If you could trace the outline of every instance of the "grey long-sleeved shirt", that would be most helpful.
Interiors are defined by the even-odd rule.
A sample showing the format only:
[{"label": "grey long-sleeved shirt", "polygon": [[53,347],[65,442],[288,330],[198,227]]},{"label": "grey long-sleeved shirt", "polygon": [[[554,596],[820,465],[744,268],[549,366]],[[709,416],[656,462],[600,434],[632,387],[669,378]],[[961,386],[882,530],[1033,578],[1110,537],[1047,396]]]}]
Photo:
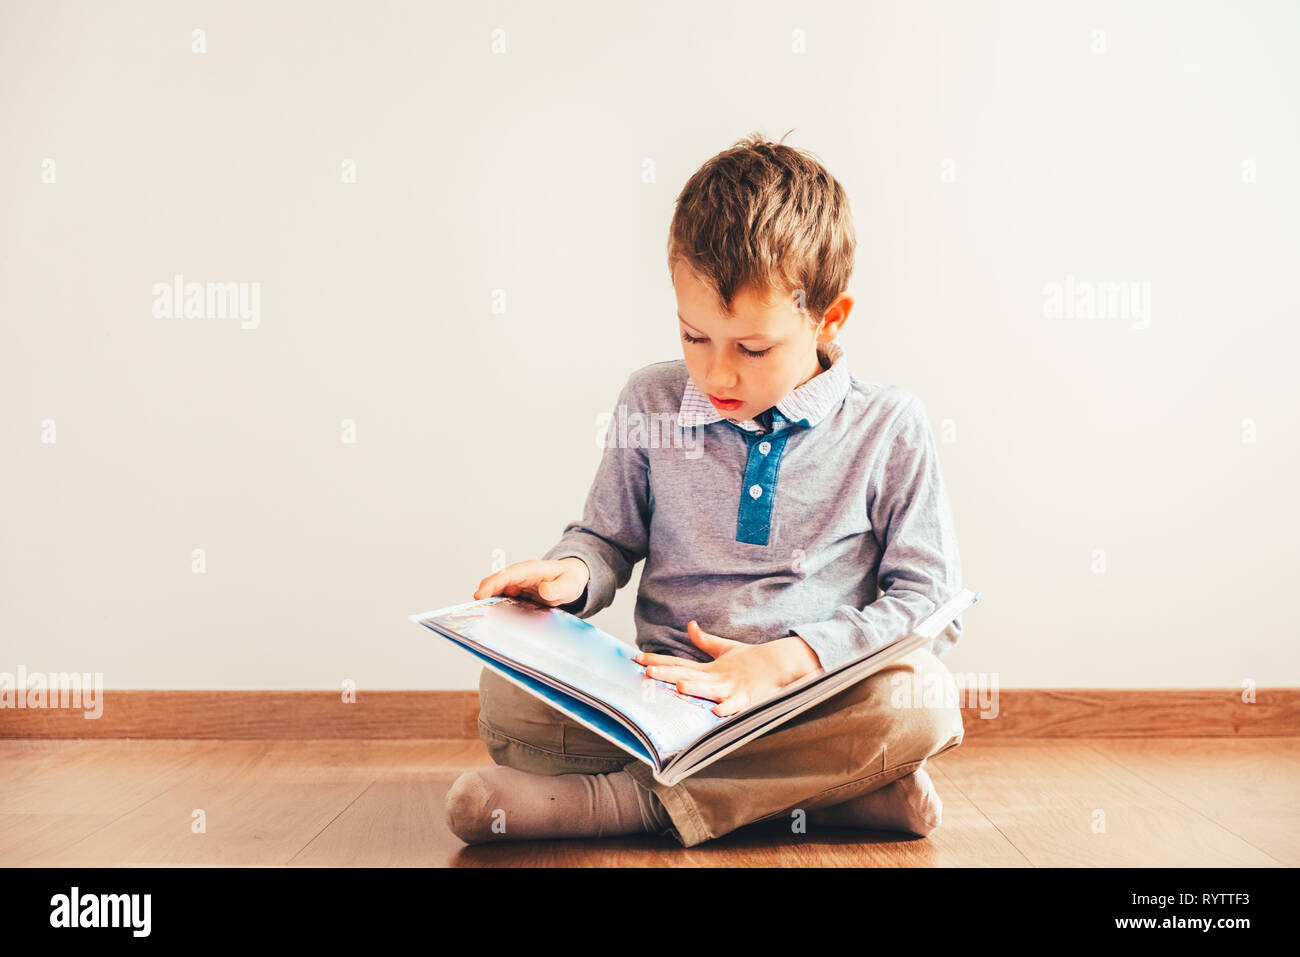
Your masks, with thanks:
[{"label": "grey long-sleeved shirt", "polygon": [[[818,353],[824,370],[754,420],[739,423],[724,417],[695,389],[682,359],[652,363],[629,375],[604,434],[604,451],[580,520],[569,523],[558,542],[542,558],[581,557],[591,572],[584,594],[563,608],[585,619],[608,606],[639,560],[645,559],[634,614],[638,649],[704,661],[712,660],[686,635],[687,622],[696,618],[704,631],[754,645],[798,633],[813,649],[827,671],[907,633],[962,587],[954,524],[926,412],[920,399],[899,387],[861,382],[848,371],[842,347],[832,341]],[[932,642],[931,651],[940,656],[960,639],[960,617]]]}]

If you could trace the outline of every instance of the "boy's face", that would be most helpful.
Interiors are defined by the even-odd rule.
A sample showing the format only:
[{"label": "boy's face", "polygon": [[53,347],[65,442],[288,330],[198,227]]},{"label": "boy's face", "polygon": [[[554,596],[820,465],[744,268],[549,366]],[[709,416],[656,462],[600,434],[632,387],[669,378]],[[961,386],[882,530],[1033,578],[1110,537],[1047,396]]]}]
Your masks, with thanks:
[{"label": "boy's face", "polygon": [[[826,312],[819,327],[797,310],[794,297],[786,299],[770,292],[766,302],[745,291],[734,298],[732,316],[722,311],[714,295],[684,263],[678,263],[673,274],[686,368],[696,388],[726,417],[738,421],[752,419],[784,398],[789,392],[823,371],[817,356],[817,345],[833,340],[852,308],[853,300],[842,294]],[[739,400],[728,404],[717,399]]]}]

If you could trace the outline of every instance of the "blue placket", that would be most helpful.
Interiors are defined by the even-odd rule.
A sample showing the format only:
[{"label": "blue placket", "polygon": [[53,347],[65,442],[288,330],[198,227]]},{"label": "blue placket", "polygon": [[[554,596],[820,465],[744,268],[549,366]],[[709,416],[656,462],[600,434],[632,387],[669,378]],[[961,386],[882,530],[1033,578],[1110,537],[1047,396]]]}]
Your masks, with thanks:
[{"label": "blue placket", "polygon": [[778,429],[777,424],[790,422],[774,406],[755,420],[769,430],[765,433],[754,433],[728,422],[746,437],[750,445],[742,482],[738,514],[736,541],[765,546],[769,544],[772,508],[776,490],[781,458],[787,440],[795,429],[789,425]]}]

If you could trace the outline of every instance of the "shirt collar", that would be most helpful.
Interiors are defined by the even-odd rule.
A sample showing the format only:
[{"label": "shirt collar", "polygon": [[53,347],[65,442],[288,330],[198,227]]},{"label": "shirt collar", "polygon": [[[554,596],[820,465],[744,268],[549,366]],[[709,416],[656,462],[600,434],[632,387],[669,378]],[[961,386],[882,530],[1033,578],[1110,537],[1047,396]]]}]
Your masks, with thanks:
[{"label": "shirt collar", "polygon": [[[840,404],[850,387],[850,377],[843,347],[833,341],[818,346],[818,356],[824,358],[827,368],[802,385],[790,391],[774,408],[789,420],[790,424],[814,427]],[[682,427],[700,426],[723,420],[727,417],[714,407],[707,397],[699,392],[688,374],[677,423]],[[752,431],[763,428],[751,419],[738,424]]]}]

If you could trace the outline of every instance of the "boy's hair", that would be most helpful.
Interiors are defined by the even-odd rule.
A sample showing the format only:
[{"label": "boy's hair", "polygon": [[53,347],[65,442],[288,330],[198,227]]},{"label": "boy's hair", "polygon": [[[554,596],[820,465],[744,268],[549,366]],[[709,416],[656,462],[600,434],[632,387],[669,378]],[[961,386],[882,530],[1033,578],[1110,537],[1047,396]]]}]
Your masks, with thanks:
[{"label": "boy's hair", "polygon": [[773,295],[793,297],[798,289],[804,292],[803,304],[813,322],[819,324],[826,309],[846,288],[854,266],[855,235],[847,195],[841,185],[811,153],[771,141],[756,132],[707,161],[687,182],[677,199],[667,247],[670,276],[679,262],[685,262],[704,284],[712,288],[724,310],[730,314],[735,297],[745,290],[770,303]]}]

